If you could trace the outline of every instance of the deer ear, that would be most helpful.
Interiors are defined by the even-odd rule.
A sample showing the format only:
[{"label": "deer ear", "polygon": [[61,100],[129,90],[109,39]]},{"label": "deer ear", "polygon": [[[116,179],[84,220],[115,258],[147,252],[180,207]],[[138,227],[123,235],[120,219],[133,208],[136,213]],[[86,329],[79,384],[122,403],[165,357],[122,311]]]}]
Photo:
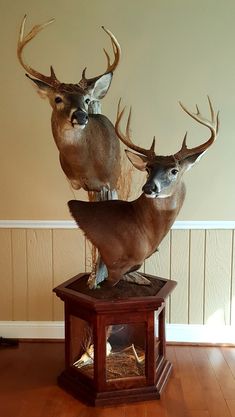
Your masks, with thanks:
[{"label": "deer ear", "polygon": [[112,73],[107,73],[99,78],[95,83],[92,90],[91,91],[91,95],[92,95],[94,99],[98,100],[103,98],[106,94],[111,84],[112,78]]},{"label": "deer ear", "polygon": [[185,167],[185,171],[187,171],[193,167],[195,163],[199,162],[199,161],[205,152],[205,151],[198,153],[187,157],[181,160],[180,165],[184,167]]},{"label": "deer ear", "polygon": [[25,75],[34,83],[34,87],[36,87],[36,90],[40,97],[44,99],[47,98],[48,98],[49,94],[52,90],[52,87],[46,83],[39,80],[35,79],[31,77],[27,74]]},{"label": "deer ear", "polygon": [[126,154],[128,158],[135,168],[136,168],[141,171],[145,171],[147,163],[147,157],[140,155],[139,155],[128,150],[125,150]]}]

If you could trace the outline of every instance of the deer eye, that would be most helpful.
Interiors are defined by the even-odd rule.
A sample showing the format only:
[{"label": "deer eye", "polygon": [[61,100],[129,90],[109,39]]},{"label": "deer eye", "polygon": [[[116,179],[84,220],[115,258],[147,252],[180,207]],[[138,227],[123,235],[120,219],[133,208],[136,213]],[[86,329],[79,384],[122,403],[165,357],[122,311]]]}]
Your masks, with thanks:
[{"label": "deer eye", "polygon": [[85,101],[86,104],[88,105],[90,103],[90,99],[88,97]]},{"label": "deer eye", "polygon": [[57,104],[62,102],[63,101],[61,97],[60,96],[56,96],[58,97],[55,97],[55,103],[57,103]]},{"label": "deer eye", "polygon": [[173,168],[171,171],[170,171],[172,175],[176,176],[178,173],[179,172],[178,169]]}]

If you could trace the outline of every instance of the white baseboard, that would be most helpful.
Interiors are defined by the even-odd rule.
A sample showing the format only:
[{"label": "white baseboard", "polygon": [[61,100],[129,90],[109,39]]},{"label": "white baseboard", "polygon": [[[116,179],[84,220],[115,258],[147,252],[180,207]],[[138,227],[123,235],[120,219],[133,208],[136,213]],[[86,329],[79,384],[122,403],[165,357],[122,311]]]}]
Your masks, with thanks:
[{"label": "white baseboard", "polygon": [[33,339],[64,339],[64,322],[46,321],[0,321],[0,336],[8,338]]},{"label": "white baseboard", "polygon": [[[167,342],[187,343],[218,344],[235,344],[235,328],[231,326],[221,326],[197,325],[175,324],[166,324],[166,336]],[[64,339],[64,322],[50,322],[42,321],[38,322],[18,321],[0,321],[0,336],[8,338],[33,339]]]},{"label": "white baseboard", "polygon": [[188,343],[216,344],[235,344],[235,328],[231,326],[220,326],[202,325],[192,324],[188,325],[184,324],[166,324],[166,336],[167,342]]}]

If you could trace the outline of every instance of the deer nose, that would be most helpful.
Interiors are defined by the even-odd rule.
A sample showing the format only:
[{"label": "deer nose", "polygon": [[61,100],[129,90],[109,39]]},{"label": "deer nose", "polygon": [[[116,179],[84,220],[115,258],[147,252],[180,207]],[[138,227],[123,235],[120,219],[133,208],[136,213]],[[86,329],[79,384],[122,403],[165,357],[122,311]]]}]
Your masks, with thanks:
[{"label": "deer nose", "polygon": [[159,191],[157,185],[154,183],[147,183],[142,187],[142,191],[146,194],[151,195],[152,193],[156,193],[156,195]]},{"label": "deer nose", "polygon": [[88,121],[88,117],[87,113],[83,111],[80,109],[77,110],[72,113],[71,119],[71,123],[74,125],[75,124],[83,125],[86,125]]}]

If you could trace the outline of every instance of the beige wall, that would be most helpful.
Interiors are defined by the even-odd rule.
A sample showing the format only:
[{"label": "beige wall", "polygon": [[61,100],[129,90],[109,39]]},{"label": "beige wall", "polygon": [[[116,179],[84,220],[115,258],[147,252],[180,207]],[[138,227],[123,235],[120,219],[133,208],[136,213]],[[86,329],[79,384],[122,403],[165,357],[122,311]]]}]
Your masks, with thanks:
[{"label": "beige wall", "polygon": [[[120,41],[123,52],[121,65],[114,77],[113,84],[103,104],[103,112],[114,121],[117,101],[120,96],[127,105],[133,105],[133,136],[138,143],[148,146],[154,134],[158,139],[157,145],[159,153],[168,154],[178,151],[185,131],[189,131],[189,145],[193,146],[203,141],[208,135],[207,130],[198,126],[183,113],[178,104],[179,99],[192,108],[196,102],[207,112],[206,94],[210,95],[216,105],[221,111],[221,126],[220,135],[216,144],[192,171],[188,173],[186,179],[188,191],[187,198],[179,220],[234,220],[235,199],[234,178],[235,129],[234,125],[235,105],[235,27],[234,23],[235,1],[193,0],[117,0],[106,0],[92,1],[72,0],[40,1],[30,0],[12,1],[0,0],[1,40],[1,117],[0,188],[1,192],[0,219],[69,219],[66,203],[73,195],[59,166],[58,155],[50,130],[50,105],[38,97],[17,61],[15,52],[18,28],[24,12],[28,14],[28,27],[55,16],[56,22],[39,35],[26,51],[27,61],[44,73],[48,72],[50,63],[55,67],[58,77],[64,82],[78,82],[83,66],[88,66],[88,74],[97,74],[104,66],[103,45],[110,46],[100,26],[104,25],[112,30]],[[77,193],[80,198],[85,198],[84,193]]]}]

